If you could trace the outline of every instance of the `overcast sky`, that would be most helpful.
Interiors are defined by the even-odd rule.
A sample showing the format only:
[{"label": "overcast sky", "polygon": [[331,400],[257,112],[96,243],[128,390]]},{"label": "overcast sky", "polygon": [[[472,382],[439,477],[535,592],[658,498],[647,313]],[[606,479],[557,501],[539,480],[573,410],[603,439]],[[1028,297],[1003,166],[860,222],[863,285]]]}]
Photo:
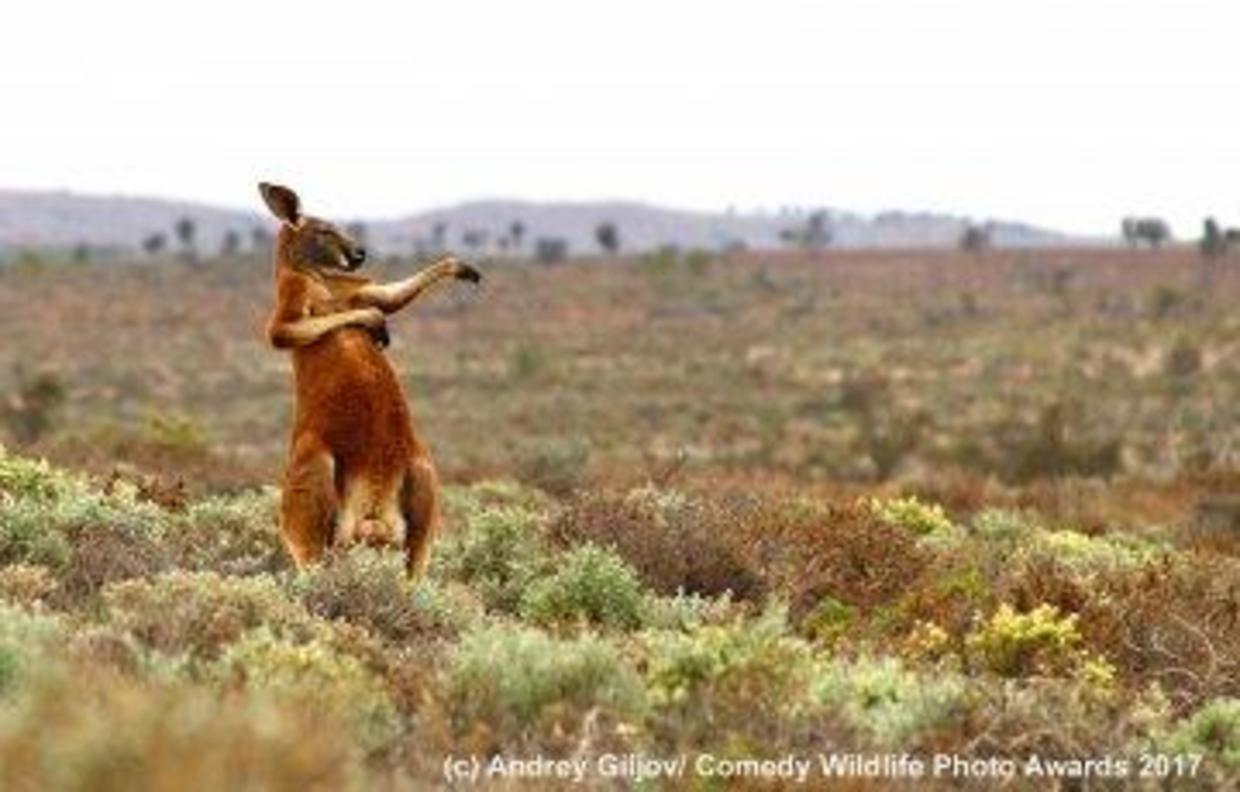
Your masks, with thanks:
[{"label": "overcast sky", "polygon": [[868,212],[889,208],[926,209],[1020,219],[1068,230],[1111,233],[1124,212],[1163,212],[1187,237],[1207,212],[1240,226],[1240,5],[1228,0],[1140,1],[885,0],[722,2],[544,0],[320,3],[136,0],[86,3],[40,0],[6,7],[0,41],[0,186],[170,196],[256,208],[256,180],[282,179],[300,189],[310,208],[332,216],[390,216],[473,198],[502,196],[540,200],[622,198],[700,209],[825,205]]}]

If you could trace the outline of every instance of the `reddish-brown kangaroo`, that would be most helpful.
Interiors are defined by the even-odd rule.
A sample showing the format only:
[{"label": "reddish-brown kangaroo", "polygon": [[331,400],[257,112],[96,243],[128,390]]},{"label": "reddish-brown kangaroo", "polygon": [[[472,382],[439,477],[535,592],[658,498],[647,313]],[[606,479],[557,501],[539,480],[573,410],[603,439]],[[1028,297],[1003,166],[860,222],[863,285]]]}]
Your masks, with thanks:
[{"label": "reddish-brown kangaroo", "polygon": [[260,182],[262,198],[281,224],[274,248],[276,304],[266,332],[274,348],[291,350],[297,399],[280,512],[280,532],[298,567],[317,562],[329,547],[357,542],[404,547],[407,571],[412,575],[424,573],[439,525],[438,480],[429,450],[414,431],[404,392],[381,347],[387,343],[386,315],[398,311],[439,281],[454,278],[478,283],[480,274],[449,255],[406,280],[381,285],[355,273],[365,259],[364,247],[333,224],[302,214],[299,197],[287,187]]}]

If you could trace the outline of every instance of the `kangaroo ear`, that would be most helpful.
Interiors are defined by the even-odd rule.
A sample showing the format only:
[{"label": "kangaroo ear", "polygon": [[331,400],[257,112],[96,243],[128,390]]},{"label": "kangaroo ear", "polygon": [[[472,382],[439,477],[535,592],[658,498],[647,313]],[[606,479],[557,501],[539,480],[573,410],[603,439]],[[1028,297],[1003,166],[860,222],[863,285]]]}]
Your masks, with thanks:
[{"label": "kangaroo ear", "polygon": [[266,204],[275,217],[291,225],[296,225],[300,222],[301,216],[300,199],[294,191],[286,187],[266,182],[259,182],[259,190]]}]

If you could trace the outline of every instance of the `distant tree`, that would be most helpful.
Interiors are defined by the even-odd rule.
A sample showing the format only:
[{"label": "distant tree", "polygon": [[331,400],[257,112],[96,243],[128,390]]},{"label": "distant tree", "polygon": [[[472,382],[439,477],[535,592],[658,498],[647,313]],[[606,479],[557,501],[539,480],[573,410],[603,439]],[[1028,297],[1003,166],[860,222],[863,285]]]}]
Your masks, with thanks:
[{"label": "distant tree", "polygon": [[1199,243],[1199,247],[1203,255],[1208,258],[1217,257],[1227,252],[1228,242],[1227,237],[1214,217],[1207,217],[1203,223],[1203,234]]},{"label": "distant tree", "polygon": [[224,234],[221,241],[220,254],[225,257],[231,257],[235,256],[240,252],[241,244],[241,233],[233,229],[228,229]]},{"label": "distant tree", "polygon": [[182,254],[187,261],[193,262],[197,260],[197,249],[196,245],[197,229],[195,221],[187,216],[183,216],[175,222],[174,231],[182,250]]},{"label": "distant tree", "polygon": [[990,248],[992,241],[992,229],[990,225],[980,225],[968,222],[958,241],[959,246],[961,250],[972,253],[980,253]]},{"label": "distant tree", "polygon": [[779,237],[785,244],[794,245],[807,249],[815,250],[827,247],[832,243],[834,236],[829,213],[825,210],[816,210],[808,215],[803,224],[780,231]]},{"label": "distant tree", "polygon": [[519,220],[515,220],[509,226],[508,232],[514,249],[520,250],[526,230],[525,224]]},{"label": "distant tree", "polygon": [[565,239],[556,237],[539,237],[535,242],[535,257],[540,263],[553,264],[565,260],[568,256],[568,244]]},{"label": "distant tree", "polygon": [[805,246],[816,249],[829,246],[833,240],[833,233],[828,212],[824,210],[818,210],[811,213],[807,219],[805,233]]},{"label": "distant tree", "polygon": [[163,252],[167,244],[167,238],[165,234],[161,232],[154,232],[145,237],[142,242],[142,249],[149,255],[154,256]]},{"label": "distant tree", "polygon": [[75,263],[85,263],[90,260],[92,251],[88,242],[80,241],[72,248],[72,258]]},{"label": "distant tree", "polygon": [[482,249],[486,244],[487,240],[487,232],[481,229],[466,229],[462,234],[461,240],[464,247],[471,252],[475,253]]},{"label": "distant tree", "polygon": [[1127,217],[1122,220],[1121,227],[1121,232],[1124,239],[1131,248],[1136,248],[1140,243],[1145,242],[1152,248],[1157,249],[1171,239],[1171,231],[1165,220],[1155,217]]},{"label": "distant tree", "polygon": [[595,229],[595,237],[597,242],[604,252],[609,255],[614,255],[620,250],[620,236],[616,225],[610,221],[606,221],[597,225]]},{"label": "distant tree", "polygon": [[269,251],[273,244],[273,238],[270,232],[266,228],[259,226],[253,226],[250,231],[250,242],[251,246],[255,252],[261,253]]},{"label": "distant tree", "polygon": [[448,223],[442,221],[438,221],[432,226],[431,235],[431,244],[437,250],[441,251],[446,249]]}]

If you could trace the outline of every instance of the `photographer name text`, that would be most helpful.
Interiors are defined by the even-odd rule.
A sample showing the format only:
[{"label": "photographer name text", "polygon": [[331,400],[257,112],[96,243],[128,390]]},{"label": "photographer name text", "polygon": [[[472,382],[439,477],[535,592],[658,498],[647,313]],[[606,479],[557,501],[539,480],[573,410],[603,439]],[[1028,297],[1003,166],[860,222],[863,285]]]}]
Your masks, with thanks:
[{"label": "photographer name text", "polygon": [[480,783],[502,779],[539,779],[581,783],[596,779],[612,779],[636,782],[682,778],[763,779],[802,783],[821,778],[922,779],[1138,779],[1195,778],[1202,756],[1193,754],[1147,754],[1085,758],[1059,758],[1033,754],[1021,758],[999,757],[980,758],[944,753],[922,755],[907,753],[821,753],[805,755],[788,754],[772,757],[726,757],[707,753],[659,757],[635,752],[578,758],[491,756],[447,756],[443,765],[444,779],[450,783]]}]

